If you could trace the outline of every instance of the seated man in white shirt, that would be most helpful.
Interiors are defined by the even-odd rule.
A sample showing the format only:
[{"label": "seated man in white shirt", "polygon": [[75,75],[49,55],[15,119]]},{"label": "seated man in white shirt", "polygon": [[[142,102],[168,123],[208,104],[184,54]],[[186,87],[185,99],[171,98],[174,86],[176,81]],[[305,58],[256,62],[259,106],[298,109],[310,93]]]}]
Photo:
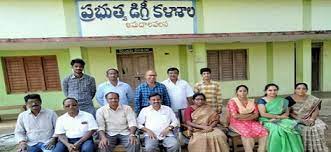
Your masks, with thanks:
[{"label": "seated man in white shirt", "polygon": [[99,144],[100,152],[112,152],[116,145],[121,144],[124,146],[127,152],[139,152],[140,145],[135,134],[137,127],[136,117],[131,107],[120,103],[120,97],[118,93],[110,92],[105,94],[108,104],[98,109],[96,115],[97,121],[99,128],[98,132],[99,134],[100,140]]},{"label": "seated man in white shirt", "polygon": [[67,112],[58,118],[56,123],[55,134],[58,136],[59,140],[53,152],[76,152],[80,151],[81,152],[92,152],[95,150],[92,135],[98,128],[96,121],[92,114],[82,111],[80,111],[78,105],[78,101],[74,98],[67,97],[69,98],[64,99],[63,104],[64,108]]},{"label": "seated man in white shirt", "polygon": [[162,142],[162,144],[167,150],[167,152],[175,152],[179,150],[179,144],[175,136],[172,132],[174,128],[178,126],[178,121],[176,118],[175,114],[170,107],[161,105],[161,95],[157,93],[153,93],[149,96],[150,106],[143,108],[140,113],[137,119],[138,123],[138,128],[145,132],[145,148],[146,152],[153,152],[157,151],[159,142]]},{"label": "seated man in white shirt", "polygon": [[51,110],[42,108],[41,106],[42,102],[41,98],[39,94],[29,94],[24,97],[26,106],[29,109],[19,114],[16,125],[15,132],[15,136],[19,143],[17,152],[51,152],[55,145],[57,140],[57,138],[53,136],[56,122],[57,116],[55,112]]}]

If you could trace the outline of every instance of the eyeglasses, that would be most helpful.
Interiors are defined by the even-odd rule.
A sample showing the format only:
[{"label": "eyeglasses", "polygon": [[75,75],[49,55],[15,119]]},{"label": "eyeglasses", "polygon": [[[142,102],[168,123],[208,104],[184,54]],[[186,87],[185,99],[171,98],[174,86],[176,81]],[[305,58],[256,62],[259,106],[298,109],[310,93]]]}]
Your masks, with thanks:
[{"label": "eyeglasses", "polygon": [[66,108],[69,108],[71,106],[73,107],[77,107],[77,104],[72,104],[74,105],[65,105]]}]

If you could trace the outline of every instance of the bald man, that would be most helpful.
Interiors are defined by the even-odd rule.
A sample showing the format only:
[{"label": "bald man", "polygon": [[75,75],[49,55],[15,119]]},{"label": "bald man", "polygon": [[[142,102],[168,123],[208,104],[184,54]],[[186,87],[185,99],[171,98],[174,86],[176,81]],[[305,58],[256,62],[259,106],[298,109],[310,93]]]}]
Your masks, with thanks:
[{"label": "bald man", "polygon": [[136,89],[136,91],[134,101],[135,104],[134,109],[137,115],[138,113],[139,115],[140,110],[145,107],[147,107],[150,105],[149,98],[150,94],[155,93],[159,93],[161,96],[162,104],[170,107],[171,105],[170,98],[169,96],[165,85],[156,81],[156,79],[157,75],[155,71],[151,70],[148,70],[145,74],[145,76],[146,82],[143,83],[139,85]]}]

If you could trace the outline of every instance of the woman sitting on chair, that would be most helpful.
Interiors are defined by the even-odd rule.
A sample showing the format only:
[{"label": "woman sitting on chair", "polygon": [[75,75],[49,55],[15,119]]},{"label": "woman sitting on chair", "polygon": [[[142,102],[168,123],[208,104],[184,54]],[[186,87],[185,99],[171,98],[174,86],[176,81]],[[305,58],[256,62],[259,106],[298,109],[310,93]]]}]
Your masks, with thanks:
[{"label": "woman sitting on chair", "polygon": [[308,85],[305,83],[297,83],[295,86],[295,93],[285,98],[289,101],[290,112],[290,116],[298,121],[299,121],[299,126],[303,141],[304,145],[304,150],[308,152],[318,151],[319,152],[328,152],[329,150],[326,143],[326,132],[327,126],[322,120],[318,118],[322,100],[314,96],[307,94],[308,89]]},{"label": "woman sitting on chair", "polygon": [[299,131],[297,127],[297,120],[289,119],[289,115],[288,100],[278,96],[277,95],[279,87],[275,84],[270,84],[266,85],[264,90],[266,95],[258,101],[258,108],[261,116],[259,119],[268,130],[269,132],[267,152],[303,152],[304,150]]},{"label": "woman sitting on chair", "polygon": [[228,152],[229,150],[227,143],[227,138],[225,134],[218,128],[216,126],[219,122],[219,116],[210,106],[206,104],[206,98],[204,94],[200,93],[193,94],[193,102],[194,104],[186,108],[184,116],[185,116],[185,120],[186,124],[190,127],[193,133],[192,137],[190,139],[188,146],[188,150],[191,152]]},{"label": "woman sitting on chair", "polygon": [[255,139],[258,139],[259,143],[258,152],[266,152],[266,144],[268,132],[257,120],[259,116],[257,105],[256,105],[254,100],[250,100],[247,96],[248,92],[248,87],[244,85],[239,85],[236,89],[236,97],[229,100],[227,107],[227,111],[229,115],[229,123],[230,123],[229,127],[237,133],[240,134],[245,152],[252,152],[255,144]]}]

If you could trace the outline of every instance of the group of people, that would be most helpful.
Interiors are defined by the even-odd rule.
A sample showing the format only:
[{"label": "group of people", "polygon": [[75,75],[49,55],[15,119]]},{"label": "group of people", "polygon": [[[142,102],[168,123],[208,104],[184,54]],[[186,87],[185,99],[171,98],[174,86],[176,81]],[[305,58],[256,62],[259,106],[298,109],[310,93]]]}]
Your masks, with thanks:
[{"label": "group of people", "polygon": [[[74,73],[65,78],[62,83],[63,92],[66,97],[63,101],[63,108],[67,112],[58,118],[53,110],[41,108],[42,100],[39,94],[29,94],[24,97],[27,109],[18,116],[15,133],[19,144],[18,151],[39,152],[65,152],[88,152],[97,151],[93,141],[97,136],[99,140],[98,151],[112,152],[117,144],[123,145],[126,151],[133,152],[139,151],[143,143],[145,151],[150,152],[158,151],[160,145],[170,152],[175,152],[179,150],[180,146],[176,132],[180,125],[178,119],[180,110],[185,108],[184,117],[184,122],[191,133],[188,148],[190,152],[210,151],[215,152],[229,152],[226,133],[220,127],[220,120],[225,119],[227,128],[239,134],[241,137],[244,148],[247,152],[253,151],[256,139],[259,143],[257,151],[281,151],[285,152],[318,151],[328,151],[325,136],[326,124],[317,117],[321,106],[321,100],[313,96],[307,94],[308,86],[304,83],[298,83],[295,87],[294,94],[285,98],[277,96],[278,86],[274,84],[265,85],[265,95],[257,101],[248,98],[248,87],[240,84],[235,90],[236,96],[230,99],[224,112],[222,109],[222,103],[220,86],[219,82],[211,80],[211,69],[203,68],[199,71],[203,79],[192,88],[185,80],[179,79],[179,69],[170,67],[167,71],[169,78],[160,83],[156,81],[157,73],[151,69],[145,73],[146,82],[139,85],[134,93],[130,85],[118,79],[119,75],[118,70],[111,68],[106,71],[106,76],[108,80],[97,87],[93,77],[83,73],[85,62],[81,59],[75,59],[70,62]],[[144,133],[144,143],[139,142],[137,129]],[[100,105],[100,109],[95,109],[92,100],[95,96]],[[222,112],[225,117],[221,117]]]}]

